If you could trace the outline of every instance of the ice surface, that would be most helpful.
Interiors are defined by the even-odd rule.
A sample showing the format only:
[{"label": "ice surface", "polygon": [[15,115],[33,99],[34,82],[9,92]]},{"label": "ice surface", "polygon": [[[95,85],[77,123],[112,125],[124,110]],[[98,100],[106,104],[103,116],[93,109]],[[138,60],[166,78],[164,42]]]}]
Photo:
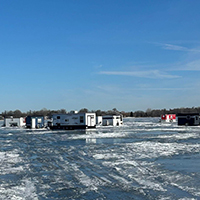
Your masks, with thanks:
[{"label": "ice surface", "polygon": [[157,118],[125,118],[123,127],[99,127],[95,130],[85,131],[59,131],[14,129],[0,128],[0,199],[66,199],[164,199],[200,199],[200,127],[191,127],[177,126],[177,123],[169,124],[159,123]]}]

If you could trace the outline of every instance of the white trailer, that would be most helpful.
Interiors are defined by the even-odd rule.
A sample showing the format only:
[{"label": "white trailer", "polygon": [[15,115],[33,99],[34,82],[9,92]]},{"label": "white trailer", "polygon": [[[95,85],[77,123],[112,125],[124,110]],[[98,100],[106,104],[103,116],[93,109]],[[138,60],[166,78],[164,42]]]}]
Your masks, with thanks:
[{"label": "white trailer", "polygon": [[80,113],[72,112],[74,113],[64,114],[54,114],[52,117],[52,121],[50,127],[50,129],[62,129],[66,130],[81,129],[95,128],[96,126],[96,113]]},{"label": "white trailer", "polygon": [[99,125],[97,126],[102,125],[103,120],[102,116],[97,116],[96,119],[96,125]]},{"label": "white trailer", "polygon": [[123,119],[122,115],[105,115],[107,116],[102,116],[102,125],[105,126],[121,126],[123,123]]},{"label": "white trailer", "polygon": [[26,119],[22,117],[18,118],[8,117],[10,118],[4,118],[4,126],[7,127],[24,127],[26,123],[25,120]]}]

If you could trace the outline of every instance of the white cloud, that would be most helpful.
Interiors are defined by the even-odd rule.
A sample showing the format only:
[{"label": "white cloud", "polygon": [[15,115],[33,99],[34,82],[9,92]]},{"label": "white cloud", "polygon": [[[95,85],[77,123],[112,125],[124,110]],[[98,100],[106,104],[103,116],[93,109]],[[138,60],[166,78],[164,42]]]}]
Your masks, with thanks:
[{"label": "white cloud", "polygon": [[188,51],[189,49],[185,47],[176,45],[168,44],[163,44],[163,48],[169,50],[182,51]]},{"label": "white cloud", "polygon": [[165,43],[167,44],[159,44],[161,45],[163,49],[176,51],[180,51],[193,52],[200,52],[200,50],[197,48],[188,48],[183,46],[177,45],[169,44]]},{"label": "white cloud", "polygon": [[[177,58],[178,62],[170,63],[172,64],[167,64],[167,66],[164,64],[161,65],[166,67],[165,71],[200,71],[200,58],[199,60],[200,54],[200,47],[190,48],[184,46],[171,44],[167,43],[153,43],[160,46],[164,49],[167,50],[178,51],[182,51],[183,53],[180,58]],[[184,43],[186,43],[185,41]]]},{"label": "white cloud", "polygon": [[188,59],[190,60],[186,60],[176,63],[170,65],[172,66],[168,66],[168,69],[166,70],[171,71],[200,71],[200,59]]},{"label": "white cloud", "polygon": [[164,78],[172,79],[170,78],[180,78],[180,76],[167,74],[167,73],[160,72],[159,70],[149,70],[147,71],[102,71],[98,73],[100,74],[109,75],[113,75],[128,76],[132,76],[144,78],[163,79]]},{"label": "white cloud", "polygon": [[183,70],[198,71],[200,71],[200,59],[196,60],[195,60],[185,63],[183,66]]}]

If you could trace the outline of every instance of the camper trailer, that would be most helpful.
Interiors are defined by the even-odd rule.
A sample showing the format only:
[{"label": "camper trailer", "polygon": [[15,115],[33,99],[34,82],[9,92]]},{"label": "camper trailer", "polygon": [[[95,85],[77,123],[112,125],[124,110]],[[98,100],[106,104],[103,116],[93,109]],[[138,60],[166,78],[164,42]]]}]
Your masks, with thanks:
[{"label": "camper trailer", "polygon": [[9,127],[21,127],[25,126],[25,118],[22,117],[18,118],[13,118],[12,116],[10,117],[4,118],[4,125],[2,126]]},{"label": "camper trailer", "polygon": [[161,116],[161,122],[172,123],[172,122],[176,122],[176,114],[165,114]]},{"label": "camper trailer", "polygon": [[96,126],[96,114],[94,113],[84,113],[70,112],[72,113],[64,114],[54,114],[52,117],[52,121],[50,127],[50,129],[60,129],[69,130],[80,129],[84,129],[95,128]]},{"label": "camper trailer", "polygon": [[178,125],[194,126],[198,126],[200,124],[199,113],[181,113],[177,115],[178,119]]},{"label": "camper trailer", "polygon": [[38,128],[43,128],[44,126],[44,117],[42,116],[27,116],[26,119],[26,128],[33,128],[31,129]]},{"label": "camper trailer", "polygon": [[122,115],[104,115],[106,116],[102,116],[102,125],[105,126],[121,126],[123,123],[123,119]]}]

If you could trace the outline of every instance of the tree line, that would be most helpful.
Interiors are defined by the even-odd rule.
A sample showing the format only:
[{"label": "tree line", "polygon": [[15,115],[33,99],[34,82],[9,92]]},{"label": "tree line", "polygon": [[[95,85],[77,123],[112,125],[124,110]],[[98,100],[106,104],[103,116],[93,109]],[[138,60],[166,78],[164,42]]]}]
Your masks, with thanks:
[{"label": "tree line", "polygon": [[[149,108],[145,111],[138,110],[133,112],[134,111],[127,112],[123,111],[119,111],[115,108],[114,108],[111,110],[104,111],[100,110],[89,110],[86,108],[81,109],[78,111],[79,113],[92,112],[96,113],[97,116],[110,115],[118,115],[120,114],[124,116],[122,117],[159,117],[164,114],[169,114],[188,113],[200,113],[200,107],[194,107],[190,108],[183,108],[165,109],[151,109]],[[65,109],[55,110],[49,110],[45,108],[42,109],[38,111],[33,111],[21,112],[20,110],[10,111],[5,111],[1,113],[1,118],[13,116],[15,118],[38,115],[47,116],[47,118],[49,118],[54,114],[64,114],[68,113]]]},{"label": "tree line", "polygon": [[149,108],[145,111],[140,111],[130,112],[130,117],[160,117],[161,115],[168,114],[176,114],[176,115],[180,113],[200,113],[200,107],[184,108],[183,107],[181,108],[168,109],[151,109]]}]

